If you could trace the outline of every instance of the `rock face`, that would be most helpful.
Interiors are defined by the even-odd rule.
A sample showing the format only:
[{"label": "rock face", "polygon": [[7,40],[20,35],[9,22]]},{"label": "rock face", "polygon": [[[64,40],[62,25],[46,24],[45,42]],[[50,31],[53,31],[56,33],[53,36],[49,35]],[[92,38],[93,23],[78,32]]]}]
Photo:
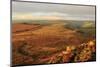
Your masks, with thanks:
[{"label": "rock face", "polygon": [[[58,63],[59,61],[60,63],[65,63],[65,62],[86,62],[86,61],[94,61],[94,57],[96,57],[96,55],[94,55],[96,53],[96,47],[95,46],[96,46],[95,41],[93,40],[86,43],[82,44],[80,46],[76,47],[75,46],[67,46],[66,50],[65,51],[63,51],[55,56],[52,57],[52,56],[50,60],[49,63]],[[74,47],[74,48],[73,47]],[[94,56],[93,55],[94,55]],[[58,60],[59,59],[59,60]]]},{"label": "rock face", "polygon": [[[92,59],[91,58],[90,56],[92,55],[92,51],[93,49],[95,53],[95,48],[92,48],[91,50],[86,47],[83,49],[84,45],[83,46],[79,46],[84,42],[84,38],[81,34],[74,30],[64,28],[63,25],[65,24],[61,23],[56,23],[54,24],[40,27],[42,26],[40,25],[28,25],[28,26],[24,24],[25,25],[19,26],[22,27],[22,30],[26,29],[25,30],[27,31],[23,31],[17,32],[15,30],[12,37],[12,38],[13,56],[12,55],[13,59],[13,65],[17,65],[30,64],[43,64],[47,63],[45,64],[52,63],[57,63],[72,62],[72,61],[74,62],[78,62],[82,60],[82,61],[85,60],[83,61],[88,61],[88,60],[84,58],[88,58]],[[82,56],[82,58],[78,59],[80,60],[77,60],[78,56]],[[86,56],[82,54],[84,54],[85,51],[86,53]],[[82,52],[78,52],[79,49]],[[90,57],[86,57],[88,54],[89,56]],[[89,43],[93,45],[94,41],[93,43]],[[17,26],[15,26],[16,28],[18,27]],[[86,51],[90,51],[91,52],[88,52]],[[17,30],[18,31],[18,29],[21,30],[18,28]],[[29,30],[26,30],[27,29]]]}]

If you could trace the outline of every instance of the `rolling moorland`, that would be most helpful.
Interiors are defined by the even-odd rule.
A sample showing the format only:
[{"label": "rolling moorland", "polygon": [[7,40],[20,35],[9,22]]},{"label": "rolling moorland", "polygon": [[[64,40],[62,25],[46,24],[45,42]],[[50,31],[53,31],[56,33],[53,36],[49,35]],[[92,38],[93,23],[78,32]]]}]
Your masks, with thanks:
[{"label": "rolling moorland", "polygon": [[15,23],[12,23],[12,61],[13,65],[20,65],[37,64],[47,64],[64,63],[71,63],[82,62],[95,61],[96,59],[96,42],[95,44],[96,38],[95,25],[95,21],[83,21],[61,20],[56,20],[52,21],[46,20],[36,20],[32,21],[12,21]]}]

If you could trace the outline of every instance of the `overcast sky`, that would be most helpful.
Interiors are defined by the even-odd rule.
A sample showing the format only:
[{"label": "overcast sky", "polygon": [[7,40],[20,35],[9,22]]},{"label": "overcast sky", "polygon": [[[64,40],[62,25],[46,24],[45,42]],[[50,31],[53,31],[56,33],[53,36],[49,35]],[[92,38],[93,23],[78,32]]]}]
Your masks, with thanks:
[{"label": "overcast sky", "polygon": [[83,6],[69,5],[55,4],[38,3],[24,2],[14,2],[16,1],[12,2],[12,14],[13,20],[95,20],[95,7],[93,6]]}]

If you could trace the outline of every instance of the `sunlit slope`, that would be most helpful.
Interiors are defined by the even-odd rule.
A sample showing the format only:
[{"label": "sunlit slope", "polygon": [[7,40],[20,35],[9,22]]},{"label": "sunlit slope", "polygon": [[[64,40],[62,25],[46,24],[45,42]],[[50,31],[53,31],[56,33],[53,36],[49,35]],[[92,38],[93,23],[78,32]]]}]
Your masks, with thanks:
[{"label": "sunlit slope", "polygon": [[[79,44],[81,40],[82,36],[74,30],[66,29],[66,28],[64,28],[64,23],[55,23],[56,24],[48,25],[36,30],[29,30],[29,31],[25,31],[25,32],[19,32],[19,33],[16,33],[14,34],[15,38],[14,39],[16,40],[16,37],[18,37],[18,38],[20,40],[21,38],[20,37],[24,37],[22,39],[26,37],[28,38],[28,35],[30,37],[31,36],[31,38],[33,37],[33,38],[37,38],[38,39],[39,38],[40,40],[38,40],[43,42],[43,39],[45,41],[45,40],[49,40],[49,39],[55,39],[55,38],[58,38],[58,40],[61,39],[65,40],[66,43],[68,41],[69,43],[75,42],[75,41],[77,42],[76,44]],[[80,36],[79,38],[78,36]],[[72,41],[72,42],[69,41]],[[23,36],[24,35],[24,36]],[[26,36],[25,35],[26,35]],[[19,37],[18,37],[19,36]],[[74,44],[75,44],[75,43]]]},{"label": "sunlit slope", "polygon": [[[55,56],[55,54],[57,55],[66,49],[66,46],[70,46],[68,45],[75,47],[79,46],[83,43],[87,41],[88,38],[84,37],[84,36],[82,32],[81,34],[79,30],[83,27],[79,27],[79,29],[73,27],[73,25],[70,29],[69,27],[71,26],[67,24],[62,22],[56,22],[48,25],[34,24],[25,24],[23,25],[22,23],[20,27],[15,25],[17,29],[17,32],[13,32],[12,37],[13,50],[13,60],[14,58],[13,63],[16,64],[36,64],[45,63],[45,62],[50,60],[50,57]],[[84,29],[84,31],[85,33],[85,30],[88,30],[86,29]],[[27,63],[26,61],[25,59],[27,59]],[[64,26],[67,25],[67,27]],[[22,27],[22,29],[19,28]],[[19,58],[20,60],[20,61],[18,60]]]}]

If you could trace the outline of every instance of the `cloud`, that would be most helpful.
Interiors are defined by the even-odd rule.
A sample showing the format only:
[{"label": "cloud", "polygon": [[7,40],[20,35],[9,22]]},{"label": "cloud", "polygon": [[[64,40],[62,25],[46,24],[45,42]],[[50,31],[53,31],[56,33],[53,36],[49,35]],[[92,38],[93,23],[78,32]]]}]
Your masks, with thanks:
[{"label": "cloud", "polygon": [[36,12],[40,12],[38,11],[45,12],[58,12],[63,13],[74,14],[78,14],[82,15],[87,14],[92,15],[90,14],[95,14],[95,7],[93,6],[85,6],[73,5],[69,5],[65,4],[67,5],[59,4],[55,4],[41,3],[27,2],[20,2],[16,1],[18,2],[15,1],[13,2],[12,3],[12,12],[23,12],[21,13],[25,12],[29,13]]},{"label": "cloud", "polygon": [[65,13],[57,12],[40,12],[26,13],[20,13],[16,12],[18,13],[13,13],[13,17],[12,15],[14,21],[15,20],[95,20],[95,15],[79,15],[75,14],[77,15],[73,14],[75,15]]},{"label": "cloud", "polygon": [[42,3],[24,2],[19,2],[13,1],[12,4],[12,14],[13,20],[95,20],[95,7],[93,6],[82,6],[72,5],[54,4]]}]

